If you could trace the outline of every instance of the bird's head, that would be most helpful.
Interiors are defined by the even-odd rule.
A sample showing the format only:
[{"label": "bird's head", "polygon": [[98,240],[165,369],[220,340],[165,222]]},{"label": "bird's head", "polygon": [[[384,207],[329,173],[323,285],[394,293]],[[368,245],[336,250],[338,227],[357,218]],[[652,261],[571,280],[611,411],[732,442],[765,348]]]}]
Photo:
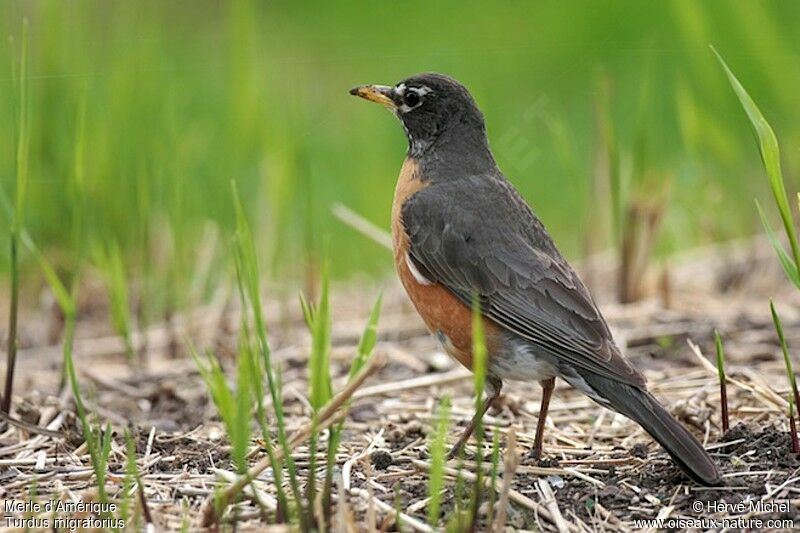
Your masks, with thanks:
[{"label": "bird's head", "polygon": [[442,74],[432,73],[425,73],[412,76],[392,86],[380,85],[362,85],[351,89],[350,94],[381,104],[391,110],[401,121],[409,142],[409,155],[413,157],[421,156],[441,139],[458,139],[464,141],[473,139],[485,144],[486,140],[484,119],[474,100],[465,87],[455,80]]}]

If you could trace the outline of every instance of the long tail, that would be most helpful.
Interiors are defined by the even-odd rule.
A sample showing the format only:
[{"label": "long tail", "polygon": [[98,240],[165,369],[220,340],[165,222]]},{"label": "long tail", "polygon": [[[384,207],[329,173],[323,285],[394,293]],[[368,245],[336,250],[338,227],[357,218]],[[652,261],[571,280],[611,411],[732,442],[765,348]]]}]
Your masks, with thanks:
[{"label": "long tail", "polygon": [[647,391],[634,386],[618,382],[588,371],[579,371],[581,375],[589,386],[615,410],[640,424],[650,435],[662,445],[684,472],[694,480],[704,485],[717,485],[721,481],[717,467],[699,442]]}]

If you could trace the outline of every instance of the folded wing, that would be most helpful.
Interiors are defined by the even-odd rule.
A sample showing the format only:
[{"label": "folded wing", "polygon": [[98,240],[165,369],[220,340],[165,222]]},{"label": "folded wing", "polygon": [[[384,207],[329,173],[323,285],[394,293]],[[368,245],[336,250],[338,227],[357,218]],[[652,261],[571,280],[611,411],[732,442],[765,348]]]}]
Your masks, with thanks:
[{"label": "folded wing", "polygon": [[431,185],[411,197],[402,207],[403,223],[410,240],[410,258],[427,279],[443,284],[469,306],[474,294],[478,296],[483,314],[507,330],[528,341],[538,348],[568,363],[635,386],[644,386],[645,380],[620,353],[604,320],[583,283],[562,257],[539,221],[513,187],[501,177],[477,176],[462,179],[457,187],[455,181]]}]

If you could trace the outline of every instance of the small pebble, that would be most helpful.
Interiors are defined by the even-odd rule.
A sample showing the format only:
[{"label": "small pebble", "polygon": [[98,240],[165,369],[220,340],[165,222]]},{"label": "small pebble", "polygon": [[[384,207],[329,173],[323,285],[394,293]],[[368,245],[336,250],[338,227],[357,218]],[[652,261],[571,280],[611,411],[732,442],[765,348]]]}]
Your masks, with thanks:
[{"label": "small pebble", "polygon": [[380,449],[375,451],[371,454],[371,458],[372,464],[376,470],[384,470],[393,464],[393,459],[390,453],[385,450]]},{"label": "small pebble", "polygon": [[648,454],[648,448],[646,444],[642,443],[637,443],[632,447],[630,451],[631,455],[638,458],[643,459],[647,458]]},{"label": "small pebble", "polygon": [[611,497],[616,496],[619,492],[619,486],[608,484],[599,491],[599,496],[604,497]]}]

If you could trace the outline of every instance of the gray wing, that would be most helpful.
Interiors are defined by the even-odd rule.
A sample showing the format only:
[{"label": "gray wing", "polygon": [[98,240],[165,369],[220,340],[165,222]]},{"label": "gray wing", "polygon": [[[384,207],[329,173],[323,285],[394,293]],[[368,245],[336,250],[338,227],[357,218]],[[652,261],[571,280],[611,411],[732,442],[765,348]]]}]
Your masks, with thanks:
[{"label": "gray wing", "polygon": [[410,240],[410,259],[426,277],[445,286],[468,306],[474,293],[479,297],[483,314],[499,325],[559,359],[610,378],[638,386],[644,386],[644,377],[623,357],[614,343],[607,325],[579,277],[561,256],[540,222],[514,188],[503,177],[477,176],[428,186],[407,200],[402,209],[403,223]]}]

